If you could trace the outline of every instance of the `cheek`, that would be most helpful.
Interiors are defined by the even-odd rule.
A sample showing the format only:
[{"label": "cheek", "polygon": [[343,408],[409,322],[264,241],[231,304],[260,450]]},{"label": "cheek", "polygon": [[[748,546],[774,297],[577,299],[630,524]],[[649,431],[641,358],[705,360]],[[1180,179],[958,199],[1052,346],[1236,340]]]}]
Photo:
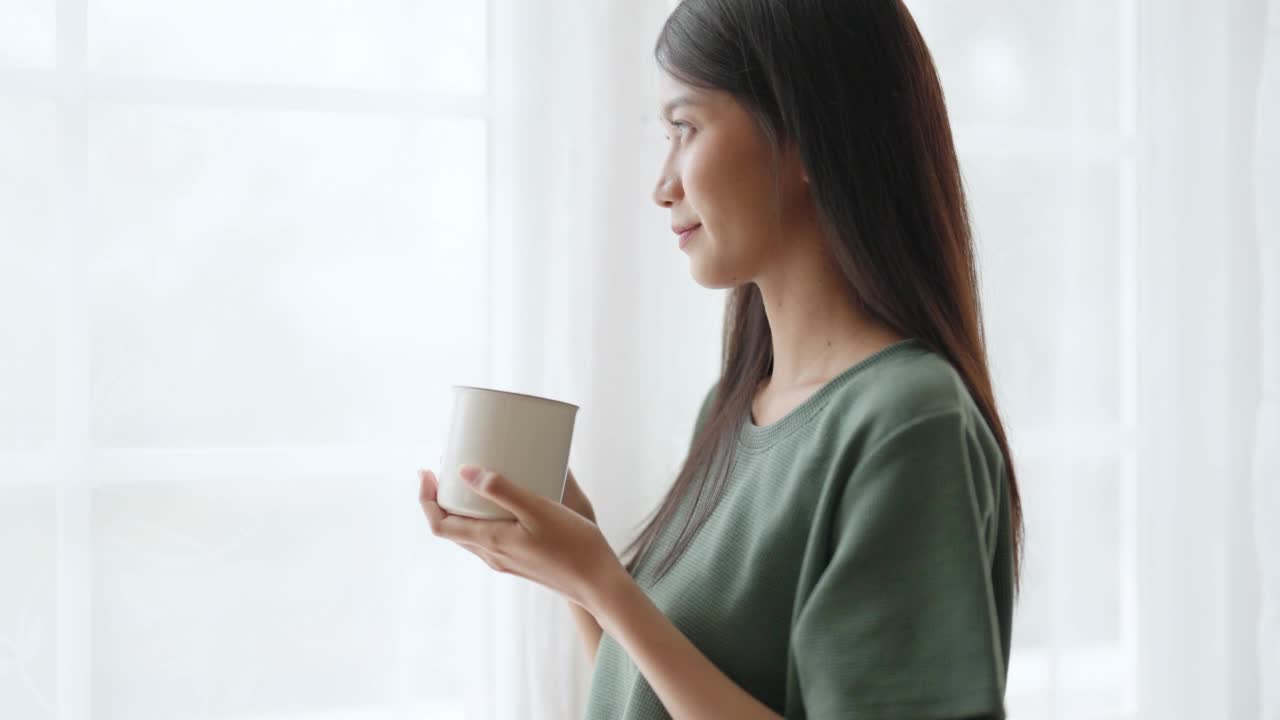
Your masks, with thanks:
[{"label": "cheek", "polygon": [[748,169],[739,154],[712,142],[705,142],[700,145],[690,148],[684,163],[682,181],[693,211],[706,227],[724,230],[727,223],[737,224],[742,218],[744,211],[750,212],[751,202],[749,189],[751,177]]},{"label": "cheek", "polygon": [[701,217],[710,205],[714,203],[714,190],[717,186],[715,175],[715,162],[706,153],[698,150],[693,150],[688,153],[685,160],[682,173],[682,180],[685,192],[689,198],[694,211]]}]

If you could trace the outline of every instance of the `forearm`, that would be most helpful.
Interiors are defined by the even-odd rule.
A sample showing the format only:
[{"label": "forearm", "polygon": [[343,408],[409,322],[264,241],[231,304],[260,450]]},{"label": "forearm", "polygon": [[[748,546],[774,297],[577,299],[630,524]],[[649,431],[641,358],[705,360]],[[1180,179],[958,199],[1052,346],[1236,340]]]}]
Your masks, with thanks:
[{"label": "forearm", "polygon": [[781,717],[741,688],[722,672],[654,605],[629,575],[602,588],[602,595],[591,604],[601,627],[624,648],[674,720],[709,720],[717,718],[732,718],[736,720],[773,720]]},{"label": "forearm", "polygon": [[567,601],[582,640],[588,659],[594,662],[595,655],[602,635],[602,628],[596,620],[586,609],[574,602]]}]

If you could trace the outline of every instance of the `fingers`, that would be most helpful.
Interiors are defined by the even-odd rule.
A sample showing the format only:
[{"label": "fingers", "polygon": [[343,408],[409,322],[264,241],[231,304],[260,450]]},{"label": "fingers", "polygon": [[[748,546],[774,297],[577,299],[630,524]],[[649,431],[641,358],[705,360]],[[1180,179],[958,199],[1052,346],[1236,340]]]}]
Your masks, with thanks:
[{"label": "fingers", "polygon": [[424,502],[429,499],[434,501],[437,489],[437,481],[432,471],[419,469],[418,473],[420,480],[420,502]]},{"label": "fingers", "polygon": [[517,520],[482,520],[446,513],[432,502],[433,509],[428,514],[428,520],[432,527],[432,532],[438,536],[457,542],[478,545],[492,552],[501,552],[514,539],[513,534],[521,529]]},{"label": "fingers", "polygon": [[501,474],[491,470],[484,470],[471,485],[472,490],[497,504],[513,514],[517,522],[532,531],[537,531],[536,508],[543,498],[517,485]]},{"label": "fingers", "polygon": [[467,544],[484,548],[488,551],[495,551],[504,546],[512,539],[512,533],[519,529],[519,522],[515,520],[482,520],[449,514],[436,501],[437,479],[431,470],[419,470],[421,480],[420,493],[420,502],[433,534],[461,544]]},{"label": "fingers", "polygon": [[418,470],[421,481],[420,488],[420,503],[427,518],[430,527],[433,534],[440,535],[444,529],[444,522],[449,514],[441,508],[436,501],[438,484],[433,472],[429,470]]},{"label": "fingers", "polygon": [[507,562],[501,550],[512,540],[511,533],[521,532],[518,520],[478,520],[450,514],[443,510],[436,501],[438,482],[433,472],[429,470],[419,470],[420,484],[420,501],[433,535],[448,539],[479,558],[492,569],[500,573],[526,577]]}]

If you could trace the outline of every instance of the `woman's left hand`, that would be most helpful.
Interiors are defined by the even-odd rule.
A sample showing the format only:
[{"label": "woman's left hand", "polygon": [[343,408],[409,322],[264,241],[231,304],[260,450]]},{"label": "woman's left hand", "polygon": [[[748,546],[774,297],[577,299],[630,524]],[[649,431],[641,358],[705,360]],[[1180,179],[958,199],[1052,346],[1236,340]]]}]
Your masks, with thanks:
[{"label": "woman's left hand", "polygon": [[[431,470],[419,470],[421,480],[420,501],[434,535],[453,541],[480,557],[492,568],[502,573],[516,575],[541,584],[591,612],[602,593],[624,568],[597,525],[565,506],[520,487],[495,471],[464,465],[460,474],[469,482],[472,490],[514,514],[516,519],[476,519],[448,513],[436,503],[437,479]],[[467,477],[473,467],[476,471],[473,481]]]}]

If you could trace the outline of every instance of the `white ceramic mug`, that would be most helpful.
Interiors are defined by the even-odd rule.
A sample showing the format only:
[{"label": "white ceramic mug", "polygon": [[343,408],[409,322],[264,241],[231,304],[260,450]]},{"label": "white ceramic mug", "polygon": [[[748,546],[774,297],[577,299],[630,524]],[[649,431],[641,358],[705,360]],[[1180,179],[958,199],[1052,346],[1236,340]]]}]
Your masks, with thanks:
[{"label": "white ceramic mug", "polygon": [[448,438],[438,471],[437,503],[448,513],[483,519],[515,519],[510,512],[472,490],[457,472],[463,464],[477,465],[497,472],[514,483],[551,500],[561,503],[567,476],[570,446],[578,406],[548,398],[478,387],[454,385],[453,411]]}]

